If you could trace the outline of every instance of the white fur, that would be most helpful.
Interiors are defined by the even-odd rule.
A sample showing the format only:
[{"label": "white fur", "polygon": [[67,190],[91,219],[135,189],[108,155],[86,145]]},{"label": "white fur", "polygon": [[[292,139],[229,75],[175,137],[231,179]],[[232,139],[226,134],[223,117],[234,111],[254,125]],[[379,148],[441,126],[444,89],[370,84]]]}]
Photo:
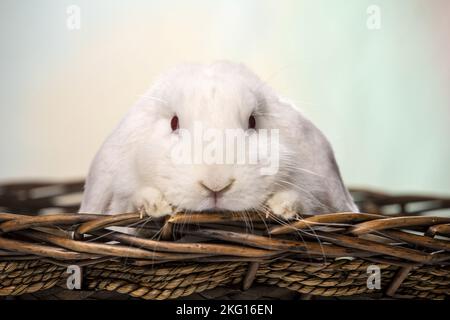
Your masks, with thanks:
[{"label": "white fur", "polygon": [[[273,212],[287,218],[291,217],[293,212],[314,213],[352,211],[358,210],[342,182],[331,147],[323,134],[292,105],[282,100],[264,83],[243,65],[226,62],[217,62],[209,65],[191,64],[181,65],[164,74],[148,92],[128,113],[104,143],[93,161],[86,183],[84,196],[80,212],[106,213],[111,214],[134,211],[142,209],[149,215],[156,216],[173,213],[175,209],[197,211],[214,209],[212,201],[199,181],[215,186],[223,185],[231,179],[236,179],[232,186],[217,203],[216,208],[235,211],[242,210],[261,209],[266,203]],[[180,127],[188,130],[192,128],[194,121],[199,121],[207,128],[246,128],[249,116],[256,113],[257,128],[279,129],[281,149],[280,168],[276,175],[260,175],[258,166],[240,165],[177,165],[170,160],[170,147],[177,139],[170,126],[170,120],[175,113],[179,117]]]}]

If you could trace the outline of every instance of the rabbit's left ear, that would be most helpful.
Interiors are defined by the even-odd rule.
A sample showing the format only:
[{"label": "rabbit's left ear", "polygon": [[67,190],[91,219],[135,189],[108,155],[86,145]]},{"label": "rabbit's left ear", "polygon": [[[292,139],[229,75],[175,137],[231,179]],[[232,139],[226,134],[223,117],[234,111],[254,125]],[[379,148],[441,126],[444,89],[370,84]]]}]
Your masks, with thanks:
[{"label": "rabbit's left ear", "polygon": [[280,136],[284,136],[282,143],[286,150],[286,154],[280,154],[280,168],[290,176],[290,181],[291,187],[297,191],[301,200],[304,213],[349,212],[359,212],[359,211],[343,182],[331,145],[324,135],[311,121],[306,118],[291,104],[286,102],[278,101],[276,109],[283,118],[279,125],[283,132]]}]

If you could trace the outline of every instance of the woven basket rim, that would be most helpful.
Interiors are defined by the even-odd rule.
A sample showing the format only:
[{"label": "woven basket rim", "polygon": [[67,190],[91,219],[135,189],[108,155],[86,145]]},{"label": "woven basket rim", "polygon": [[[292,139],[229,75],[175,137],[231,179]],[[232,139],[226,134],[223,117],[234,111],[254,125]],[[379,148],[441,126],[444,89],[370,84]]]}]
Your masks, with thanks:
[{"label": "woven basket rim", "polygon": [[[379,214],[346,212],[315,215],[284,225],[270,226],[269,223],[277,223],[277,219],[270,217],[266,220],[257,213],[243,215],[236,213],[179,213],[163,219],[143,218],[140,213],[127,213],[115,215],[83,214],[54,214],[39,216],[33,216],[4,213],[0,215],[0,249],[9,252],[9,259],[21,258],[25,255],[62,260],[102,260],[106,257],[156,261],[229,261],[233,259],[240,261],[265,261],[292,256],[297,257],[339,258],[340,257],[384,259],[393,263],[438,264],[450,261],[450,241],[447,237],[450,225],[450,217],[423,216],[403,216],[391,217]],[[116,231],[111,231],[107,228],[133,225],[138,228],[150,221],[160,225],[160,240],[149,239]],[[177,242],[170,238],[176,233],[197,237],[204,241],[194,242]],[[252,233],[241,224],[245,222],[254,226],[264,224],[269,226],[267,230]],[[422,251],[411,247],[422,247]],[[319,230],[325,227],[332,230]],[[14,256],[12,252],[19,254]]]},{"label": "woven basket rim", "polygon": [[[79,192],[83,184],[79,180],[66,183],[56,184],[49,182],[11,184],[0,186],[0,207],[15,208],[14,212],[21,212],[20,208],[30,208],[22,213],[0,213],[0,270],[22,270],[17,277],[0,279],[0,295],[13,295],[42,290],[55,286],[65,267],[76,264],[91,271],[90,288],[97,290],[110,290],[150,299],[163,299],[180,297],[228,283],[241,283],[247,289],[255,282],[283,287],[299,292],[323,295],[353,295],[367,291],[360,278],[366,265],[374,264],[385,267],[392,281],[387,291],[391,297],[408,276],[412,277],[403,287],[402,292],[417,297],[440,298],[450,295],[448,284],[450,280],[450,217],[422,215],[423,212],[450,208],[450,198],[416,195],[393,196],[387,193],[358,189],[351,190],[356,194],[361,193],[364,197],[365,204],[363,213],[344,212],[305,216],[300,219],[283,224],[274,216],[263,217],[259,212],[242,213],[218,212],[181,213],[156,219],[145,217],[133,212],[114,215],[73,213],[73,206],[58,206],[63,213],[38,215],[40,208],[52,206],[54,195],[34,199],[29,191],[38,188],[61,187],[57,195]],[[146,274],[148,269],[165,276],[150,286],[131,281],[133,274]],[[407,212],[406,205],[424,201],[437,204],[426,210]],[[319,278],[329,276],[333,268],[340,268],[334,277],[349,276],[342,284]],[[376,208],[397,204],[403,213],[386,214]],[[125,227],[142,230],[142,234],[132,235],[109,229],[113,227]],[[345,272],[354,268],[360,272],[356,278]],[[8,286],[9,281],[26,281],[19,285]],[[423,284],[432,277],[434,282],[429,288]],[[111,272],[120,274],[120,278],[110,277]],[[96,273],[103,274],[100,281],[94,277]],[[24,278],[23,274],[32,274],[34,278]],[[334,282],[335,288],[324,288]],[[166,285],[173,289],[157,289]],[[188,276],[193,269],[198,271]],[[40,281],[32,280],[41,277]]]}]

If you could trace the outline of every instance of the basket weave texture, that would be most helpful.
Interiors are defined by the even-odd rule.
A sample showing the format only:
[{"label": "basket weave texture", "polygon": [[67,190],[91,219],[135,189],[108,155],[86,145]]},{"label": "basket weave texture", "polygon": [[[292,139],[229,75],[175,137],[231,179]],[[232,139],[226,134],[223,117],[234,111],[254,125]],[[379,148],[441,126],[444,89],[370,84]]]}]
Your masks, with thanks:
[{"label": "basket weave texture", "polygon": [[[83,182],[78,181],[67,183],[40,182],[36,183],[17,183],[0,186],[0,225],[0,296],[19,299],[120,299],[127,298],[160,299],[194,298],[199,299],[308,299],[322,297],[406,298],[445,299],[450,298],[450,199],[424,196],[395,196],[377,192],[353,189],[352,194],[363,213],[337,213],[309,216],[287,223],[273,216],[266,217],[257,212],[235,213],[181,213],[168,217],[157,219],[142,217],[140,213],[127,213],[111,216],[88,214],[76,214]],[[82,274],[82,290],[70,290],[66,289],[67,269],[71,265],[81,266]],[[381,287],[368,286],[368,279],[375,267],[380,273]],[[125,234],[122,229],[111,229],[111,227],[126,227],[136,235]]]}]

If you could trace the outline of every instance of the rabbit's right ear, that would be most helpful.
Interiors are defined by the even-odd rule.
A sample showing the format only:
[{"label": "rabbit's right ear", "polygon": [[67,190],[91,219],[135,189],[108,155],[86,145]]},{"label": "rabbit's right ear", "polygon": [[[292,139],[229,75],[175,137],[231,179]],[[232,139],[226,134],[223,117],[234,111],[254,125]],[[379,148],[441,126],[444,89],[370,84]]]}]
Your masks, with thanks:
[{"label": "rabbit's right ear", "polygon": [[106,177],[99,177],[98,172],[95,167],[95,163],[92,165],[85,183],[82,202],[78,213],[90,213],[101,214],[107,212],[111,202],[112,196],[111,185]]},{"label": "rabbit's right ear", "polygon": [[292,187],[298,192],[306,207],[304,213],[349,212],[359,212],[359,211],[346,187],[342,179],[339,168],[336,162],[333,150],[329,142],[322,132],[295,107],[290,102],[279,101],[277,108],[279,113],[285,115],[283,129],[286,137],[284,143],[287,150],[287,154],[281,156],[280,163],[280,167],[283,167],[283,159],[287,161],[285,170],[291,173],[293,178],[291,179]]},{"label": "rabbit's right ear", "polygon": [[109,192],[108,188],[98,188],[98,184],[86,182],[85,185],[85,189],[83,193],[83,199],[79,210],[79,214],[80,213],[103,214],[107,212],[111,202],[113,196]]}]

